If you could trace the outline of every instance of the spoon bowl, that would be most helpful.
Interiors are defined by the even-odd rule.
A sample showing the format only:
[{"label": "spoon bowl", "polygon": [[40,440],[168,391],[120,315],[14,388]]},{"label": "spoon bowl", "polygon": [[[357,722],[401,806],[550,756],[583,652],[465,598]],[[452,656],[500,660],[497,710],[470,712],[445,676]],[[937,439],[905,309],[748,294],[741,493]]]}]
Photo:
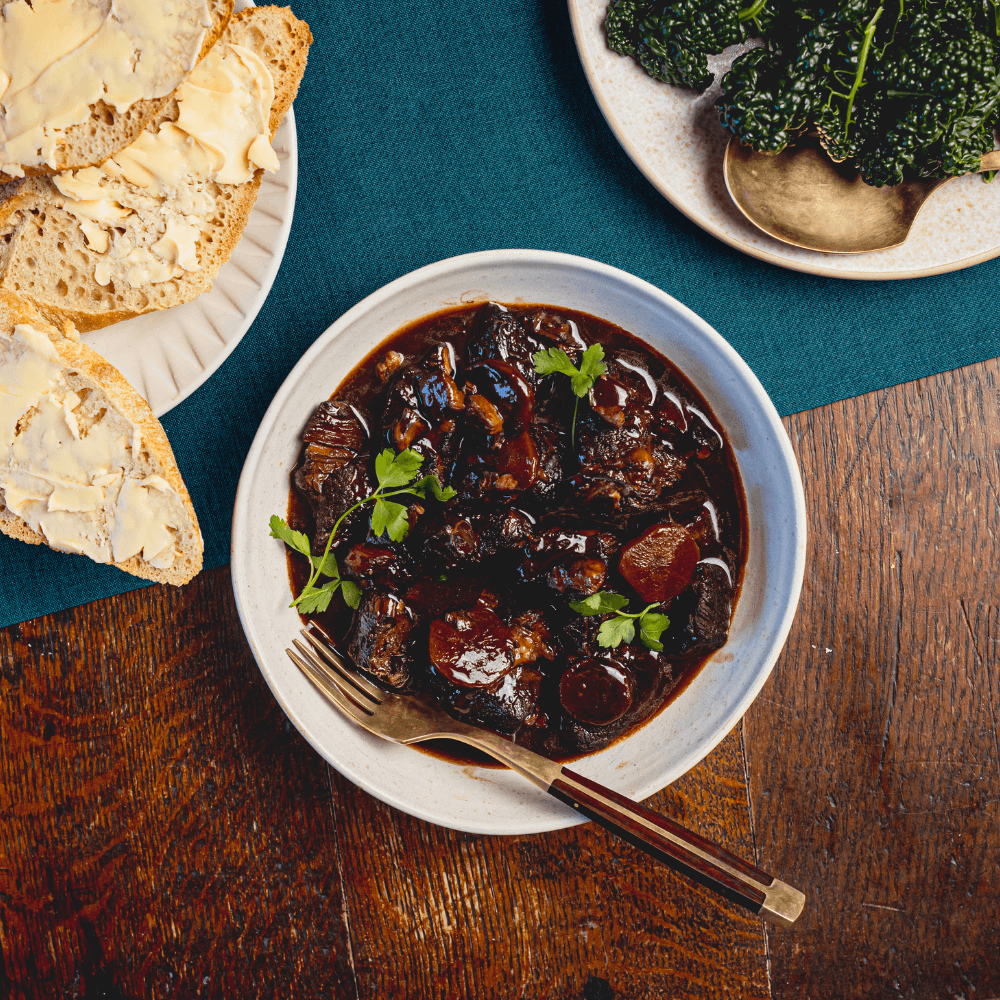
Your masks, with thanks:
[{"label": "spoon bowl", "polygon": [[[857,169],[834,163],[816,139],[809,138],[776,154],[761,154],[744,145],[734,136],[727,146],[724,161],[725,184],[738,209],[759,229],[784,242],[804,249],[837,254],[865,253],[899,246],[905,241],[919,211],[932,192],[952,178],[905,181],[898,185],[877,188],[864,183]],[[1000,169],[1000,150],[984,155],[979,171]]]}]

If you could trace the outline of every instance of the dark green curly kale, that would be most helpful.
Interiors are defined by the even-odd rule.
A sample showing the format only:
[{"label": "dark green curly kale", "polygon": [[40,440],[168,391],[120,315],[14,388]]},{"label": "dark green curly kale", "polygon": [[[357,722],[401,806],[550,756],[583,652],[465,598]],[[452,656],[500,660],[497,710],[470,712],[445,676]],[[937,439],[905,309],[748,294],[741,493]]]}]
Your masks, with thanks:
[{"label": "dark green curly kale", "polygon": [[638,3],[633,0],[612,0],[607,13],[605,25],[609,46],[622,54],[634,56],[652,77],[665,82],[701,90],[707,87],[714,79],[707,66],[708,57],[746,39],[765,8],[764,0],[758,0],[746,8],[740,0],[675,0],[671,2]]},{"label": "dark green curly kale", "polygon": [[1000,0],[765,0],[741,8],[738,0],[681,0],[649,4],[628,0],[612,0],[605,23],[610,47],[633,56],[658,80],[702,89],[711,82],[707,57],[758,32],[765,44],[738,57],[724,78],[718,105],[722,123],[747,144],[762,152],[777,153],[805,133],[818,134],[834,161],[856,164],[869,184],[895,184],[907,177],[942,177],[976,170],[983,153],[994,148],[994,130],[1000,127]]},{"label": "dark green curly kale", "polygon": [[736,60],[723,81],[723,92],[718,102],[722,123],[746,143],[763,152],[777,153],[804,132],[814,128],[827,136],[833,157],[839,161],[854,155],[850,125],[859,86],[859,72],[870,50],[873,29],[868,0],[842,0],[839,9],[829,13],[804,5],[796,5],[768,35],[766,48],[752,50]]},{"label": "dark green curly kale", "polygon": [[994,20],[992,38],[977,27],[977,21],[984,28],[982,5],[951,0],[945,4],[926,4],[900,30],[895,43],[872,68],[873,101],[858,157],[862,174],[868,182],[877,186],[900,183],[905,177],[953,176],[971,172],[978,168],[982,153],[994,148],[994,131],[1000,99],[1000,80],[997,73],[997,34]]}]

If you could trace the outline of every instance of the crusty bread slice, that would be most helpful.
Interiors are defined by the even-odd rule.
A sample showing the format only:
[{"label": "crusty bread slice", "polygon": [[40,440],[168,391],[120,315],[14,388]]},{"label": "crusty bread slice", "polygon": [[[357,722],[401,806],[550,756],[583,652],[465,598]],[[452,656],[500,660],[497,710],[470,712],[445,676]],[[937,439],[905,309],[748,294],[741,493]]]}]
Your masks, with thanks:
[{"label": "crusty bread slice", "polygon": [[[91,106],[90,120],[61,130],[61,139],[56,144],[56,168],[46,165],[24,166],[26,176],[48,175],[59,171],[79,169],[88,166],[99,165],[132,142],[172,99],[170,94],[162,97],[137,102],[121,113],[103,101]],[[200,62],[224,31],[232,15],[234,4],[233,0],[208,0],[212,26],[207,29],[198,58]],[[0,171],[0,182],[7,180],[7,175]],[[0,9],[11,1],[0,0]]]},{"label": "crusty bread slice", "polygon": [[[103,257],[90,248],[75,217],[55,203],[59,195],[50,179],[37,177],[7,184],[0,191],[7,196],[0,207],[0,288],[28,299],[57,324],[69,319],[80,331],[96,329],[134,316],[188,302],[210,288],[215,277],[238,243],[254,205],[263,172],[259,169],[251,181],[237,186],[207,182],[215,207],[197,243],[199,268],[167,281],[135,287],[123,283],[101,286],[94,279],[95,268]],[[272,139],[298,91],[312,37],[307,24],[295,18],[290,9],[268,6],[245,10],[232,17],[220,41],[234,43],[254,51],[268,66],[276,88],[269,121]],[[178,104],[174,98],[148,126],[150,132],[178,116]]]},{"label": "crusty bread slice", "polygon": [[[146,402],[115,368],[89,347],[78,342],[78,335],[69,324],[61,331],[47,323],[35,309],[15,296],[0,291],[0,349],[7,351],[12,348],[14,328],[18,324],[27,324],[51,340],[62,364],[61,385],[75,393],[82,400],[73,411],[81,433],[85,437],[99,423],[115,434],[125,435],[127,440],[135,442],[134,427],[139,431],[139,455],[130,450],[132,465],[124,470],[125,479],[143,480],[148,476],[160,476],[177,492],[170,500],[177,527],[172,530],[176,553],[173,564],[165,569],[158,569],[145,561],[141,553],[111,564],[129,573],[150,580],[178,585],[186,583],[201,570],[203,543],[195,512],[164,430]],[[0,487],[0,532],[32,544],[48,544],[45,537],[7,507],[4,492]],[[25,434],[32,415],[29,410],[18,424],[18,436]]]}]

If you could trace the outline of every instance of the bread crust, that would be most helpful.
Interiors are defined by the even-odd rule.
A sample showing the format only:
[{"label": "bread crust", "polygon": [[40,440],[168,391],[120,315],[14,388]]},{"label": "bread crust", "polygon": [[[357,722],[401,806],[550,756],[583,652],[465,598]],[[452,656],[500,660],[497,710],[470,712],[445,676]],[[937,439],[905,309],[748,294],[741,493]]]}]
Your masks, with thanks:
[{"label": "bread crust", "polygon": [[[138,555],[112,565],[133,575],[153,581],[181,585],[190,581],[202,568],[203,542],[194,508],[165,431],[143,398],[112,365],[91,348],[75,339],[76,333],[70,325],[60,330],[46,321],[32,305],[6,292],[0,291],[0,334],[10,336],[16,324],[25,323],[48,336],[55,347],[66,370],[77,374],[103,393],[116,411],[140,429],[142,451],[148,453],[160,474],[180,496],[194,541],[189,551],[182,551],[172,567],[157,570]],[[31,544],[47,544],[46,539],[0,502],[0,532]]]}]

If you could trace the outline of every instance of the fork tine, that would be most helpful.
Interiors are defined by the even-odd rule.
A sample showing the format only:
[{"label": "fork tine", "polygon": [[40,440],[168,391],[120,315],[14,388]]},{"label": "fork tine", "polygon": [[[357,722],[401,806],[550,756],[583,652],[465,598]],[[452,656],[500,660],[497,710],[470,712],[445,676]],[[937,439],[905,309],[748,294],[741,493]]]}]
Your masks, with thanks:
[{"label": "fork tine", "polygon": [[336,683],[341,690],[366,710],[372,710],[382,704],[378,699],[370,695],[357,684],[353,682],[353,674],[343,663],[334,651],[322,658],[317,653],[326,653],[321,644],[302,629],[303,635],[310,640],[311,646],[305,646],[297,640],[293,640],[294,644],[313,666],[321,670],[330,681]]},{"label": "fork tine", "polygon": [[304,645],[298,640],[294,640],[293,644],[312,669],[322,675],[328,683],[335,685],[341,694],[353,702],[356,706],[370,716],[377,706],[364,698],[348,684],[346,680],[324,663],[315,653],[312,649]]},{"label": "fork tine", "polygon": [[319,688],[324,695],[346,714],[360,724],[367,725],[371,716],[343,693],[339,687],[318,670],[308,661],[299,656],[291,649],[285,650],[295,665]]},{"label": "fork tine", "polygon": [[319,626],[315,626],[322,636],[325,642],[316,637],[309,629],[303,629],[302,633],[322,656],[349,682],[361,693],[377,703],[381,703],[384,695],[377,687],[359,675],[354,668],[346,663],[337,651],[326,632]]}]

